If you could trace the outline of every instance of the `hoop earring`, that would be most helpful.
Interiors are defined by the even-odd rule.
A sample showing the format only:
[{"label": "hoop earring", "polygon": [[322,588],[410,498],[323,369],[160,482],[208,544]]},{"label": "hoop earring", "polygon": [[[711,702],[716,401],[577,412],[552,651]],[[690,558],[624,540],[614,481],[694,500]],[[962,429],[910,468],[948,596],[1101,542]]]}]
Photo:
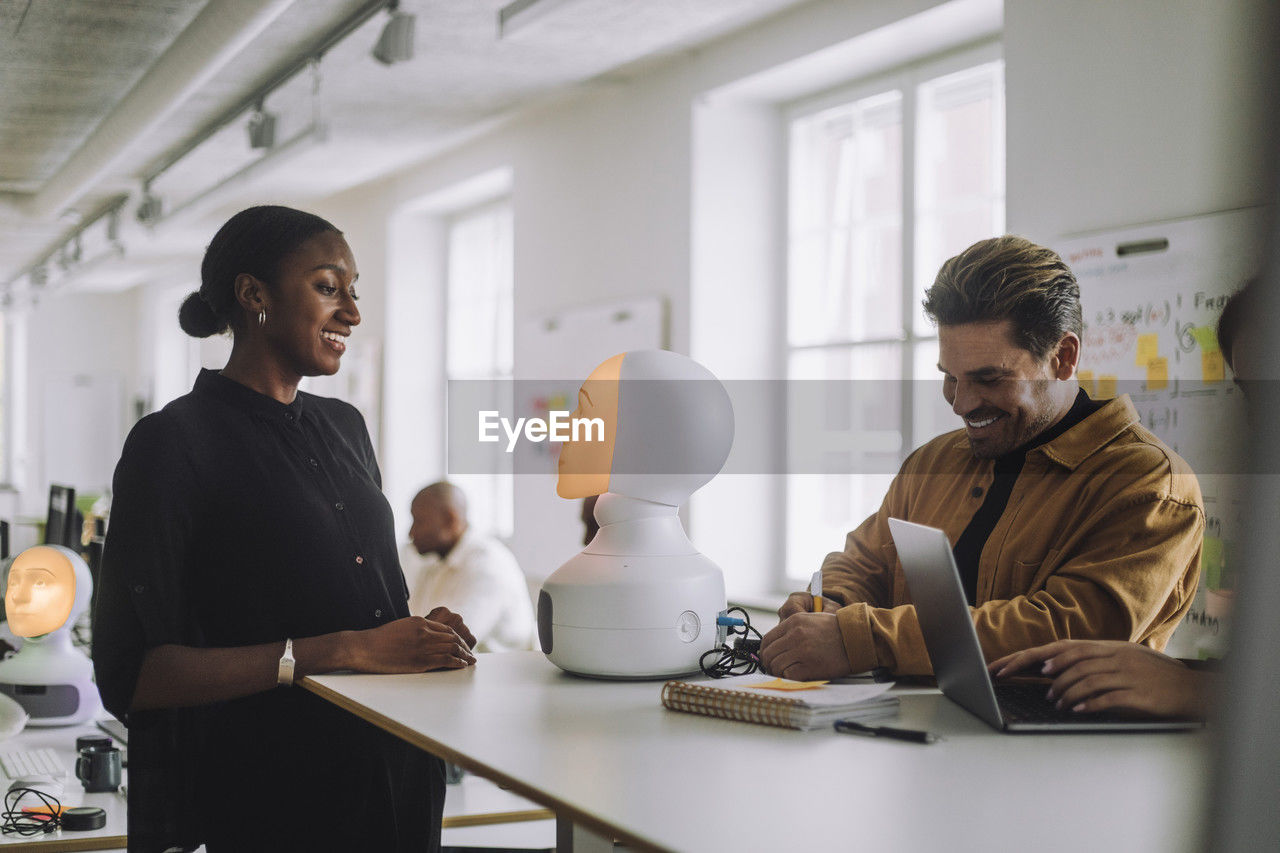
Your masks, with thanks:
[{"label": "hoop earring", "polygon": [[262,309],[257,316],[258,324],[261,327],[265,325],[266,319],[266,314],[265,309]]}]

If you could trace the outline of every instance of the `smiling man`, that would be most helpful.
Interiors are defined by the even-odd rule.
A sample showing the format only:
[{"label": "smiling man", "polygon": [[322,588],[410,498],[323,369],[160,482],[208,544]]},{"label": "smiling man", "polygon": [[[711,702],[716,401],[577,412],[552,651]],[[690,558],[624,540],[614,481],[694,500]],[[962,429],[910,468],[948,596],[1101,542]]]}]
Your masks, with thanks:
[{"label": "smiling man", "polygon": [[779,611],[782,622],[764,637],[761,660],[771,673],[795,679],[831,678],[883,666],[898,674],[929,674],[930,664],[886,521],[894,517],[942,528],[951,541],[979,638],[988,660],[1031,646],[1073,637],[1132,640],[1161,650],[1189,607],[1196,589],[1204,516],[1198,483],[1187,464],[1143,426],[1128,396],[1095,402],[1079,389],[1075,376],[1080,353],[1082,315],[1075,276],[1056,253],[1018,237],[1008,236],[978,242],[944,264],[926,295],[925,310],[939,328],[939,360],[944,396],[964,425],[913,451],[894,480],[879,511],[848,535],[844,551],[829,554],[823,564],[825,607],[814,613],[809,593],[794,593]]}]

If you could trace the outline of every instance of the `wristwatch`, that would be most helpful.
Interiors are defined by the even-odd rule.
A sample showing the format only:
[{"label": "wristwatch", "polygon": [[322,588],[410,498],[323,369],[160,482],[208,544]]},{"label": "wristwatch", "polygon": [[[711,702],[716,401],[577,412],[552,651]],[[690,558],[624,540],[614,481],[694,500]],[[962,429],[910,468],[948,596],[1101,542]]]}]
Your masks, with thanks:
[{"label": "wristwatch", "polygon": [[294,676],[295,660],[293,654],[292,639],[287,639],[283,654],[279,660],[277,679],[279,685],[288,686],[292,685]]}]

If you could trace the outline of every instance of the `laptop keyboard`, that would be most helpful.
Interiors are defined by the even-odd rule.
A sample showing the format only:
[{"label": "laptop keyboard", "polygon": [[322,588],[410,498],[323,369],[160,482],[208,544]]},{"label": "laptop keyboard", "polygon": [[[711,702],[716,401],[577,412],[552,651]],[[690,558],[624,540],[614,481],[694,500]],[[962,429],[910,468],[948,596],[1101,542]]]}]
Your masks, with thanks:
[{"label": "laptop keyboard", "polygon": [[1032,723],[1133,721],[1133,716],[1116,713],[1078,713],[1066,708],[1059,710],[1046,697],[1048,684],[1006,684],[995,684],[995,691],[1001,711],[1007,722]]}]

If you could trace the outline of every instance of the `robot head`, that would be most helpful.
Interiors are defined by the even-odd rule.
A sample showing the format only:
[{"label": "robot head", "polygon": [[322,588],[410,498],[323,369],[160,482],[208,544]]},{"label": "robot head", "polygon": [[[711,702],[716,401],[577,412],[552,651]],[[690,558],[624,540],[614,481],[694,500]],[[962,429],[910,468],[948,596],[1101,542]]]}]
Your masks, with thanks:
[{"label": "robot head", "polygon": [[584,382],[572,418],[600,419],[604,430],[583,429],[561,448],[557,492],[563,498],[581,498],[606,492],[677,506],[720,471],[733,444],[734,422],[732,406],[724,386],[706,368],[687,357],[667,351],[645,350],[622,353],[603,362]]},{"label": "robot head", "polygon": [[71,550],[61,546],[42,545],[27,548],[11,563],[5,597],[5,610],[10,629],[15,635],[28,639],[49,634],[74,623],[89,605],[92,589],[91,575],[85,562]]}]

